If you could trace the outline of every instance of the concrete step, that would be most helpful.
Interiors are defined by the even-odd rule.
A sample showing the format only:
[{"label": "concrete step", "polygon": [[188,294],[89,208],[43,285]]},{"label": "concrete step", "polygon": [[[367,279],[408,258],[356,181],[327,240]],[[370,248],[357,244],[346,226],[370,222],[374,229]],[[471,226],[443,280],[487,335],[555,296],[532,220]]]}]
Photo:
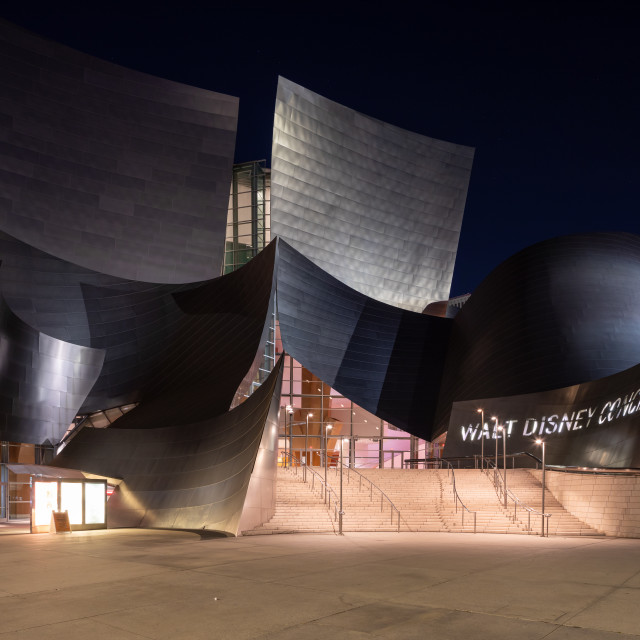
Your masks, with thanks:
[{"label": "concrete step", "polygon": [[[476,532],[523,534],[537,533],[540,523],[532,515],[530,532],[525,509],[520,508],[513,519],[513,507],[507,510],[500,504],[489,475],[478,470],[456,470],[454,475],[445,469],[439,470],[374,469],[360,470],[362,477],[353,471],[345,469],[343,473],[343,531],[396,531],[398,527],[397,513],[385,498],[381,498],[379,488],[400,512],[400,531],[424,531],[471,532],[474,527],[474,511]],[[324,479],[324,468],[310,468],[307,474],[314,482],[303,483],[301,470],[278,469],[277,502],[273,519],[249,533],[253,535],[292,532],[329,532],[338,529],[334,519],[336,497],[329,492],[327,501],[324,500],[322,485],[313,474],[312,469]],[[597,535],[597,532],[567,513],[555,499],[545,497],[545,511],[552,514],[548,533],[555,535]],[[507,470],[508,485],[521,500],[533,508],[540,502],[541,488],[534,477],[525,470]],[[464,524],[462,523],[463,509],[455,503],[452,482],[454,476],[458,494],[469,511],[464,511]],[[328,483],[338,492],[339,476],[334,468],[327,473]],[[372,489],[369,482],[375,483]]]}]

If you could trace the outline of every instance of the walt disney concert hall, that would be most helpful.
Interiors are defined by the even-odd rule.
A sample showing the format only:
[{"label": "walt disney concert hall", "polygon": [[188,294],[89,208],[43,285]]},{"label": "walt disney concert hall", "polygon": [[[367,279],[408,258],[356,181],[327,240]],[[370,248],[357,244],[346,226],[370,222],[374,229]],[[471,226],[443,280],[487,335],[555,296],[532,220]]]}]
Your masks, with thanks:
[{"label": "walt disney concert hall", "polygon": [[[512,450],[540,457],[538,440],[545,440],[547,465],[624,470],[640,467],[640,303],[634,293],[640,280],[640,237],[618,232],[554,238],[522,250],[495,269],[470,296],[448,299],[475,150],[412,133],[346,108],[282,77],[278,81],[271,160],[233,164],[239,101],[235,98],[125,69],[0,22],[0,415],[2,519],[22,517],[32,510],[34,477],[50,480],[39,498],[60,509],[76,495],[89,496],[95,481],[108,488],[108,526],[209,529],[234,535],[267,521],[274,512],[276,471],[284,453],[310,465],[339,453],[350,467],[403,466],[407,460],[441,458],[471,459],[496,440],[499,421]],[[106,519],[85,506],[79,526],[97,527]]]}]

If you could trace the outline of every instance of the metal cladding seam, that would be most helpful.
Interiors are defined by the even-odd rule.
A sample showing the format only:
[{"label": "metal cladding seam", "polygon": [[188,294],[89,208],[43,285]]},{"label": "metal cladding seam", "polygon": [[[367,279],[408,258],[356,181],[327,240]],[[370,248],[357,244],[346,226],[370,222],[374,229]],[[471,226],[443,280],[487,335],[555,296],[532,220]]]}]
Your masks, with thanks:
[{"label": "metal cladding seam", "polygon": [[[262,386],[242,404],[230,411],[192,423],[183,419],[161,428],[143,429],[82,429],[53,461],[54,466],[80,469],[84,471],[123,479],[123,483],[108,502],[108,522],[110,527],[129,526],[193,529],[209,529],[236,535],[249,484],[265,429],[276,429],[282,374],[282,358]],[[193,389],[189,397],[182,397],[176,401],[196,403],[206,410],[209,399],[200,389]]]},{"label": "metal cladding seam", "polygon": [[[167,391],[182,392],[191,385],[197,386],[209,398],[212,385],[217,390],[207,411],[221,413],[228,409],[238,388],[262,345],[273,302],[275,245],[267,248],[238,271],[204,283],[169,285],[127,281],[72,265],[0,232],[0,249],[5,259],[0,265],[0,288],[13,313],[36,324],[33,331],[49,330],[58,341],[60,336],[75,337],[80,345],[70,344],[75,349],[86,348],[100,353],[100,366],[75,412],[85,413],[166,395]],[[150,410],[142,405],[122,423],[139,425]],[[176,408],[169,406],[158,415],[153,414],[151,424],[156,426],[173,417]],[[26,430],[23,437],[12,437],[18,441],[30,441],[36,434]],[[198,420],[195,407],[181,409]],[[63,434],[76,413],[64,425]],[[58,410],[52,405],[50,412]]]},{"label": "metal cladding seam", "polygon": [[[640,468],[640,364],[619,373],[592,381],[548,391],[503,397],[454,402],[445,450],[447,456],[469,456],[481,453],[482,448],[479,427],[480,420],[477,411],[479,403],[485,411],[485,417],[495,414],[508,429],[508,449],[509,453],[528,452],[540,459],[542,450],[535,440],[542,439],[545,443],[547,464],[573,467],[600,468]],[[492,452],[495,441],[490,426],[485,436],[484,452]]]},{"label": "metal cladding seam", "polygon": [[640,362],[640,299],[633,294],[640,282],[640,236],[626,233],[591,233],[554,238],[532,245],[503,262],[480,284],[454,320],[450,346],[445,367],[437,419],[437,434],[447,430],[452,403],[460,401],[547,391],[603,378],[631,368]]},{"label": "metal cladding seam", "polygon": [[30,245],[75,264],[123,279],[176,284],[217,277],[222,266],[228,204],[237,123],[238,99],[130,70],[57,44],[0,19],[0,229]]},{"label": "metal cladding seam", "polygon": [[284,350],[314,374],[348,398],[373,414],[419,437],[429,438],[438,395],[440,377],[450,330],[451,320],[406,311],[368,298],[325,272],[280,238],[278,242],[277,279],[278,318]]},{"label": "metal cladding seam", "polygon": [[[153,369],[139,387],[140,405],[121,418],[112,426],[123,429],[157,427],[183,420],[194,421],[227,411],[231,405],[237,390],[254,361],[257,352],[264,348],[265,329],[270,320],[269,311],[273,304],[276,243],[272,243],[248,263],[236,271],[190,289],[171,294],[179,310],[179,317],[166,344],[156,340],[155,349],[160,354]],[[194,403],[189,400],[197,389],[206,400],[206,404]]]},{"label": "metal cladding seam", "polygon": [[13,442],[56,443],[62,438],[100,372],[105,354],[103,350],[71,344],[44,334],[29,326],[14,314],[0,295],[0,440]]},{"label": "metal cladding seam", "polygon": [[271,230],[321,268],[345,284],[369,297],[404,309],[421,312],[428,303],[448,298],[473,158],[473,149],[415,134],[374,119],[331,101],[283,78],[279,78],[274,119],[271,184]]}]

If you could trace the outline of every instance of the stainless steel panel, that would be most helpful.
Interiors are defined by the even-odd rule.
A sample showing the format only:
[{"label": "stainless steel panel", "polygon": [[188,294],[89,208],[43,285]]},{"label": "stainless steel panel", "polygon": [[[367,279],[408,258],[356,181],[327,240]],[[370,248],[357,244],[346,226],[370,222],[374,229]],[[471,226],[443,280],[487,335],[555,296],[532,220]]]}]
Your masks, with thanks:
[{"label": "stainless steel panel", "polygon": [[476,289],[454,320],[451,343],[443,379],[437,422],[438,432],[446,431],[452,404],[459,401],[541,392],[605,378],[635,366],[640,360],[640,299],[634,294],[640,281],[640,236],[626,233],[590,233],[550,239],[527,248],[502,263]]},{"label": "stainless steel panel", "polygon": [[[237,98],[173,82],[120,67],[51,42],[0,20],[0,56],[4,56],[0,81],[3,99],[0,109],[2,119],[0,188],[10,205],[0,211],[0,230],[48,253],[93,270],[127,279],[167,283],[185,283],[217,277],[222,266],[229,189],[235,142],[238,102]],[[191,249],[191,241],[207,242],[207,257]]]},{"label": "stainless steel panel", "polygon": [[56,443],[60,441],[99,376],[105,356],[104,350],[75,345],[44,335],[26,324],[15,315],[2,299],[0,305],[0,440],[39,443]]},{"label": "stainless steel panel", "polygon": [[399,427],[421,437],[430,437],[433,418],[451,323],[448,319],[438,318],[403,310],[369,298],[347,286],[324,271],[280,238],[278,244],[277,296],[279,325],[284,350],[322,380],[365,409]]},{"label": "stainless steel panel", "polygon": [[[282,376],[282,364],[280,360],[263,385],[243,403],[229,412],[194,423],[176,423],[166,428],[132,429],[83,429],[53,461],[52,465],[121,478],[123,482],[108,503],[108,521],[111,526],[129,526],[210,529],[236,535],[253,473],[255,489],[261,491],[273,484],[277,443],[274,439]],[[204,405],[208,399],[198,392],[189,399]],[[267,517],[270,506],[261,509],[261,517]],[[249,519],[254,522],[256,513]],[[103,474],[99,469],[110,471]]]},{"label": "stainless steel panel", "polygon": [[[448,298],[473,155],[471,148],[436,140],[408,132],[365,116],[316,94],[283,78],[279,78],[273,138],[271,207],[272,231],[342,282],[371,298],[420,313],[429,302]],[[437,273],[423,267],[435,260],[439,267]],[[393,270],[389,261],[401,261],[404,268]],[[403,273],[419,276],[417,282]]]},{"label": "stainless steel panel", "polygon": [[[478,407],[483,407],[488,428],[484,434],[484,455],[492,455],[496,442],[492,424],[487,417],[496,415],[507,432],[506,452],[511,453],[528,452],[540,460],[542,447],[535,442],[540,438],[545,442],[546,462],[551,465],[594,468],[640,468],[640,364],[620,373],[585,383],[538,393],[454,402],[450,418],[445,449],[446,456],[471,456],[481,454],[482,442]],[[499,442],[501,455],[504,443]]]}]

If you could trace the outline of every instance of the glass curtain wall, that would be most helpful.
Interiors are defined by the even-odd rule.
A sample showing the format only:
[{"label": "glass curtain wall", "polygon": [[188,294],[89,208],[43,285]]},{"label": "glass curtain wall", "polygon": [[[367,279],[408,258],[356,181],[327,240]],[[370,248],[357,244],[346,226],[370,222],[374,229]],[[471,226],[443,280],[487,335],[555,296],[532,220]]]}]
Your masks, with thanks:
[{"label": "glass curtain wall", "polygon": [[[325,454],[328,464],[337,464],[342,446],[344,462],[357,467],[389,467],[401,468],[406,460],[413,458],[435,457],[440,455],[441,447],[418,439],[369,413],[328,386],[290,357],[286,355],[281,400],[280,423],[280,447],[282,452],[292,451],[296,459],[314,465],[324,464]],[[265,160],[234,165],[228,212],[224,268],[222,273],[229,273],[245,264],[262,250],[270,241],[270,171],[265,165]],[[274,314],[271,324],[263,359],[250,391],[255,391],[269,374],[282,350]],[[293,413],[286,411],[289,405]]]},{"label": "glass curtain wall", "polygon": [[[280,413],[280,466],[292,455],[294,464],[325,465],[338,466],[342,447],[343,463],[352,467],[369,468],[404,468],[410,459],[440,457],[441,447],[417,438],[368,412],[326,384],[290,356],[285,355]],[[277,332],[276,349],[278,354],[282,353],[282,345]]]},{"label": "glass curtain wall", "polygon": [[17,464],[45,464],[50,461],[53,451],[53,447],[41,445],[0,442],[0,521],[5,522],[15,520],[28,520],[30,516],[31,501],[30,490],[30,476],[26,474],[17,474],[11,471],[7,465],[12,463]]},{"label": "glass curtain wall", "polygon": [[223,274],[230,273],[245,264],[262,250],[270,242],[270,170],[265,167],[265,160],[234,165],[228,213]]},{"label": "glass curtain wall", "polygon": [[[270,241],[270,169],[266,168],[265,160],[236,164],[233,168],[225,243],[225,256],[223,274],[229,273],[241,267],[263,250]],[[270,323],[262,360],[246,397],[252,394],[265,380],[275,365],[275,310]]]}]

